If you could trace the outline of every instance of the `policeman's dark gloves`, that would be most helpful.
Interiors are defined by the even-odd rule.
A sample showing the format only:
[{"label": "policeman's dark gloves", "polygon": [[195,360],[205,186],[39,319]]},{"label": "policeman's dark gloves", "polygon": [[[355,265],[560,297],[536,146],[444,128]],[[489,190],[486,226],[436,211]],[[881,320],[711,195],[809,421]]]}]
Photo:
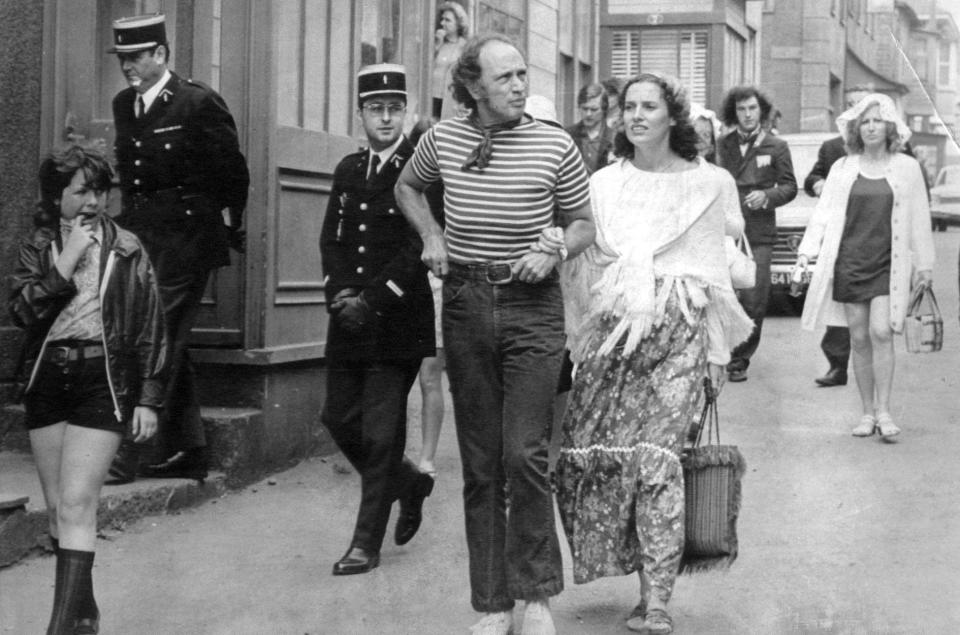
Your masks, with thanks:
[{"label": "policeman's dark gloves", "polygon": [[227,240],[230,248],[241,254],[245,253],[245,245],[246,231],[241,229],[236,229],[232,227],[228,227]]},{"label": "policeman's dark gloves", "polygon": [[362,292],[358,294],[355,289],[349,288],[340,291],[335,297],[330,307],[341,327],[348,332],[357,333],[361,331],[376,318],[376,314],[364,297]]}]

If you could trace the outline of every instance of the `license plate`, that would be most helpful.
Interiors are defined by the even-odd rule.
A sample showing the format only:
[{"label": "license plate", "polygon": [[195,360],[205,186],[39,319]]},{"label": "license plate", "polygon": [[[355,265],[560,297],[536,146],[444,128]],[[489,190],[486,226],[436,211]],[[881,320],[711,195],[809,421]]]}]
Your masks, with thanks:
[{"label": "license plate", "polygon": [[[779,285],[788,286],[791,282],[791,275],[787,272],[771,272],[771,285]],[[808,285],[812,277],[812,272],[807,271],[802,274],[802,285]]]}]

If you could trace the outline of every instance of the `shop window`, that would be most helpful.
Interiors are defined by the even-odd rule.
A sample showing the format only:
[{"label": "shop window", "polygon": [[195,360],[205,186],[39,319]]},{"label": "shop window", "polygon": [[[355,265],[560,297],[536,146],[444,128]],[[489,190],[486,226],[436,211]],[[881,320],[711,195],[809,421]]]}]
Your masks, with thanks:
[{"label": "shop window", "polygon": [[379,63],[398,63],[400,58],[400,0],[363,0],[361,8],[361,66]]}]

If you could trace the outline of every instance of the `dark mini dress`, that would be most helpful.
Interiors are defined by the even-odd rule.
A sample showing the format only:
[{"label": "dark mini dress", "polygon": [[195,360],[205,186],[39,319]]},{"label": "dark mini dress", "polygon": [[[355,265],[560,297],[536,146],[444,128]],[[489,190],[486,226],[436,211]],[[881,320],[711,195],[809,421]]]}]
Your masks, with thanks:
[{"label": "dark mini dress", "polygon": [[834,268],[833,301],[849,303],[869,302],[872,298],[889,294],[891,256],[893,193],[885,178],[869,178],[860,174],[852,186],[848,201],[845,223]]}]

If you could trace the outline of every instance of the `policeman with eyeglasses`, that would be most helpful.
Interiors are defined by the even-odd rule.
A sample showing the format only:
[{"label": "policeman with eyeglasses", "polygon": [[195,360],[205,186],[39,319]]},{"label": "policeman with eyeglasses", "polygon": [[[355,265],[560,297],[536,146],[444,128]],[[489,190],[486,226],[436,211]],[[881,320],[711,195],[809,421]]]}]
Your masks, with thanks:
[{"label": "policeman with eyeglasses", "polygon": [[362,68],[358,75],[359,114],[370,146],[347,156],[337,166],[320,239],[325,292],[330,319],[327,340],[327,391],[322,420],[335,442],[361,476],[360,508],[348,551],[333,567],[333,575],[361,574],[377,567],[392,503],[401,502],[394,537],[396,544],[407,543],[419,529],[423,499],[431,493],[434,479],[404,457],[407,398],[423,358],[435,356],[434,307],[426,269],[419,258],[423,243],[401,212],[394,198],[394,184],[414,150],[402,133],[406,103],[405,75],[402,65],[380,64]]}]

